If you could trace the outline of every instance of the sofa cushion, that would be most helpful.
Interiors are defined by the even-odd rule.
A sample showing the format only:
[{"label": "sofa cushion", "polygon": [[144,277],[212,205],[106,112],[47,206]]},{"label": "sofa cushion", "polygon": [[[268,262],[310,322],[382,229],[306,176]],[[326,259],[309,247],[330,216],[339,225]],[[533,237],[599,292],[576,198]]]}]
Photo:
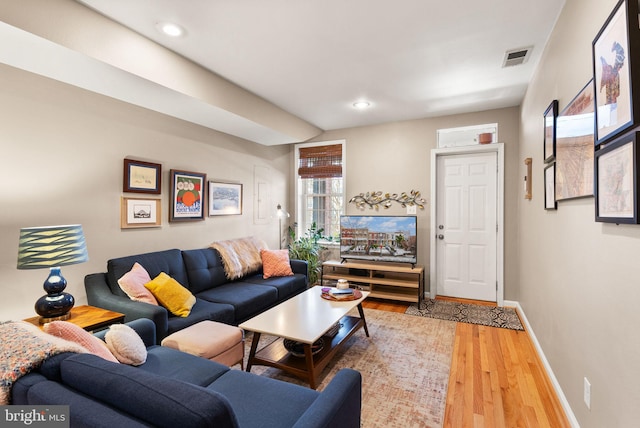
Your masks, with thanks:
[{"label": "sofa cushion", "polygon": [[265,428],[292,427],[318,397],[320,393],[308,388],[237,370],[230,370],[206,388],[217,392],[226,397],[230,404],[236,411],[239,425],[243,427],[258,426]]},{"label": "sofa cushion", "polygon": [[150,425],[130,415],[84,395],[59,383],[50,381],[36,383],[28,389],[26,402],[20,404],[39,405],[69,405],[70,419],[71,426],[99,428],[126,427],[128,428],[143,427],[147,427]]},{"label": "sofa cushion", "polygon": [[233,324],[235,320],[235,310],[233,306],[229,304],[210,302],[196,297],[196,302],[192,308],[189,316],[185,318],[181,317],[171,316],[168,319],[167,335],[202,321],[209,320],[221,322],[229,324]]},{"label": "sofa cushion", "polygon": [[54,321],[44,325],[43,330],[47,333],[78,344],[83,347],[88,351],[109,361],[118,363],[118,361],[110,351],[104,342],[78,326],[70,322],[64,321]]},{"label": "sofa cushion", "polygon": [[206,386],[213,382],[229,370],[228,366],[202,358],[164,346],[155,345],[147,349],[147,362],[135,368],[144,370],[165,377],[182,381],[201,386]]},{"label": "sofa cushion", "polygon": [[163,271],[184,286],[188,288],[188,279],[184,265],[181,251],[178,249],[167,250],[147,253],[123,257],[112,259],[107,262],[107,276],[108,284],[113,294],[122,296],[126,296],[116,281],[132,269],[133,265],[137,262],[146,269],[151,278],[155,277]]},{"label": "sofa cushion", "polygon": [[266,279],[263,278],[262,274],[258,274],[247,277],[242,280],[243,282],[256,284],[273,287],[278,290],[278,300],[281,301],[287,299],[307,289],[307,283],[306,276],[301,274],[294,274],[293,276],[281,277],[273,277]]},{"label": "sofa cushion", "polygon": [[278,299],[278,293],[276,289],[272,287],[255,284],[240,282],[231,282],[199,293],[196,297],[209,301],[231,304],[235,310],[235,321],[245,320],[249,317],[270,307],[276,303]]},{"label": "sofa cushion", "polygon": [[271,250],[263,249],[260,251],[263,267],[263,278],[266,279],[272,277],[292,276],[293,272],[290,265],[289,254],[287,249],[280,250]]},{"label": "sofa cushion", "polygon": [[144,285],[152,280],[151,278],[146,270],[143,266],[136,262],[130,271],[117,280],[118,284],[128,297],[135,301],[139,301],[155,305],[159,305],[156,299],[153,295]]},{"label": "sofa cushion", "polygon": [[144,343],[136,331],[127,325],[121,324],[112,324],[105,336],[105,341],[109,349],[119,362],[136,366],[145,363],[147,356],[147,351]]},{"label": "sofa cushion", "polygon": [[[196,427],[215,426],[233,427],[238,425],[235,415],[225,397],[217,393],[195,385],[157,375],[131,366],[111,363],[87,354],[67,358],[61,364],[61,375],[64,383],[111,406],[157,426],[173,427],[180,426]],[[112,388],[115,383],[118,387]]]},{"label": "sofa cushion", "polygon": [[216,249],[209,248],[202,249],[186,250],[182,252],[183,257],[186,270],[189,277],[189,289],[195,294],[226,283],[228,282],[220,256]]},{"label": "sofa cushion", "polygon": [[195,296],[177,281],[165,273],[162,272],[144,286],[151,291],[151,292],[161,305],[168,309],[172,314],[183,317],[187,317],[192,307],[195,303]]}]

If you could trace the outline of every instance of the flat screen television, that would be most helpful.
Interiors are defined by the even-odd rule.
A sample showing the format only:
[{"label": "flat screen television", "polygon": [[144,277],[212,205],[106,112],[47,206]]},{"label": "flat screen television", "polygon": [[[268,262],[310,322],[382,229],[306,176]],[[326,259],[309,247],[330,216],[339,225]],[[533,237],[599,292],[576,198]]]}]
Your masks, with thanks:
[{"label": "flat screen television", "polygon": [[340,218],[340,256],[343,261],[350,259],[376,261],[408,263],[415,265],[417,261],[417,216],[385,216],[345,215]]}]

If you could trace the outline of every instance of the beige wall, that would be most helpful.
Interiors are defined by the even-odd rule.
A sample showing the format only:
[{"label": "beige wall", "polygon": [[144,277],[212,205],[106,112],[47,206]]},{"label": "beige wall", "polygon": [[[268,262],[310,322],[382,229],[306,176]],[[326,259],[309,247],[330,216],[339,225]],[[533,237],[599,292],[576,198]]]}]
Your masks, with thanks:
[{"label": "beige wall", "polygon": [[[216,240],[253,235],[261,237],[274,249],[277,245],[278,223],[273,219],[267,224],[254,224],[254,166],[269,168],[273,215],[277,203],[285,199],[290,191],[287,178],[290,171],[290,146],[265,147],[130,105],[0,64],[0,142],[2,165],[0,169],[1,195],[4,202],[0,215],[0,289],[4,298],[0,299],[0,321],[34,316],[33,303],[43,294],[42,285],[48,273],[42,270],[16,270],[19,228],[31,226],[82,223],[85,232],[90,259],[88,263],[63,267],[63,273],[69,282],[68,289],[80,304],[86,303],[83,280],[85,274],[104,271],[109,258],[169,248],[201,248]],[[171,168],[206,173],[208,178],[243,183],[244,207],[242,216],[220,216],[194,222],[168,223],[169,172]],[[123,161],[125,157],[159,163],[163,166],[162,207],[162,228],[120,230],[120,196],[146,196],[122,193]]]},{"label": "beige wall", "polygon": [[[380,191],[392,193],[408,192],[414,189],[420,191],[425,199],[429,200],[431,196],[430,158],[432,149],[436,148],[436,129],[492,123],[499,123],[499,141],[505,145],[505,299],[517,300],[516,280],[518,275],[517,256],[517,199],[522,186],[519,176],[518,139],[520,110],[516,107],[468,114],[390,123],[381,125],[337,130],[326,132],[314,140],[318,141],[343,139],[347,141],[346,200],[360,193],[371,191]],[[419,239],[418,252],[419,264],[426,266],[429,273],[430,201],[424,210],[418,210],[418,229]],[[407,212],[397,204],[392,207],[376,214],[402,215]],[[360,212],[353,204],[347,204],[347,214],[356,214]],[[377,213],[372,210],[366,209],[363,213]]]},{"label": "beige wall", "polygon": [[[558,99],[561,110],[592,77],[591,43],[616,3],[616,0],[567,0],[564,10],[549,41],[538,70],[529,88],[521,109],[520,158],[533,157],[533,201],[519,200],[520,272],[518,298],[528,318],[578,421],[583,428],[637,426],[640,419],[640,329],[640,312],[637,305],[640,296],[639,277],[640,226],[606,224],[594,222],[594,199],[590,198],[559,202],[557,211],[544,211],[543,203],[542,115],[551,100]],[[583,379],[586,375],[592,385],[591,411],[583,404]]]}]

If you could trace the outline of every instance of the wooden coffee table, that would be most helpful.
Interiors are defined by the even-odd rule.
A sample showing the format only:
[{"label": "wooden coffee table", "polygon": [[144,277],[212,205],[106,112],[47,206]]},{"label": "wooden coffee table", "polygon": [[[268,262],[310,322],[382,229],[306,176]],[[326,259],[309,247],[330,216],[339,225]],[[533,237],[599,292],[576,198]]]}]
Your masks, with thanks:
[{"label": "wooden coffee table", "polygon": [[[321,286],[315,286],[288,300],[239,325],[240,328],[254,332],[246,371],[250,371],[252,365],[265,365],[277,368],[307,380],[312,390],[317,388],[317,377],[343,343],[359,329],[363,327],[368,338],[369,334],[361,302],[368,296],[369,292],[362,291],[362,297],[356,300],[346,301],[332,301],[321,298]],[[293,356],[284,346],[284,338],[303,343],[304,357]],[[267,334],[279,337],[279,339],[259,350],[257,348],[261,334]],[[325,341],[322,349],[313,356],[311,345],[321,338]],[[341,325],[336,335],[331,337],[325,335],[339,321]],[[359,317],[345,315],[354,307],[358,307]]]}]

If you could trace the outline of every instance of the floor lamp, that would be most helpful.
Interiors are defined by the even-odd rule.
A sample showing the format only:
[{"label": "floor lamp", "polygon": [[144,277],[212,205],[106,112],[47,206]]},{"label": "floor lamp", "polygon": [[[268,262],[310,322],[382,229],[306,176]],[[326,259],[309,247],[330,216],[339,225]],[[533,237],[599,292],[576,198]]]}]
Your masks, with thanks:
[{"label": "floor lamp", "polygon": [[283,240],[282,235],[282,224],[283,218],[286,218],[290,217],[289,213],[283,210],[280,204],[278,204],[277,207],[277,215],[279,223],[279,248],[282,249],[282,244]]}]

